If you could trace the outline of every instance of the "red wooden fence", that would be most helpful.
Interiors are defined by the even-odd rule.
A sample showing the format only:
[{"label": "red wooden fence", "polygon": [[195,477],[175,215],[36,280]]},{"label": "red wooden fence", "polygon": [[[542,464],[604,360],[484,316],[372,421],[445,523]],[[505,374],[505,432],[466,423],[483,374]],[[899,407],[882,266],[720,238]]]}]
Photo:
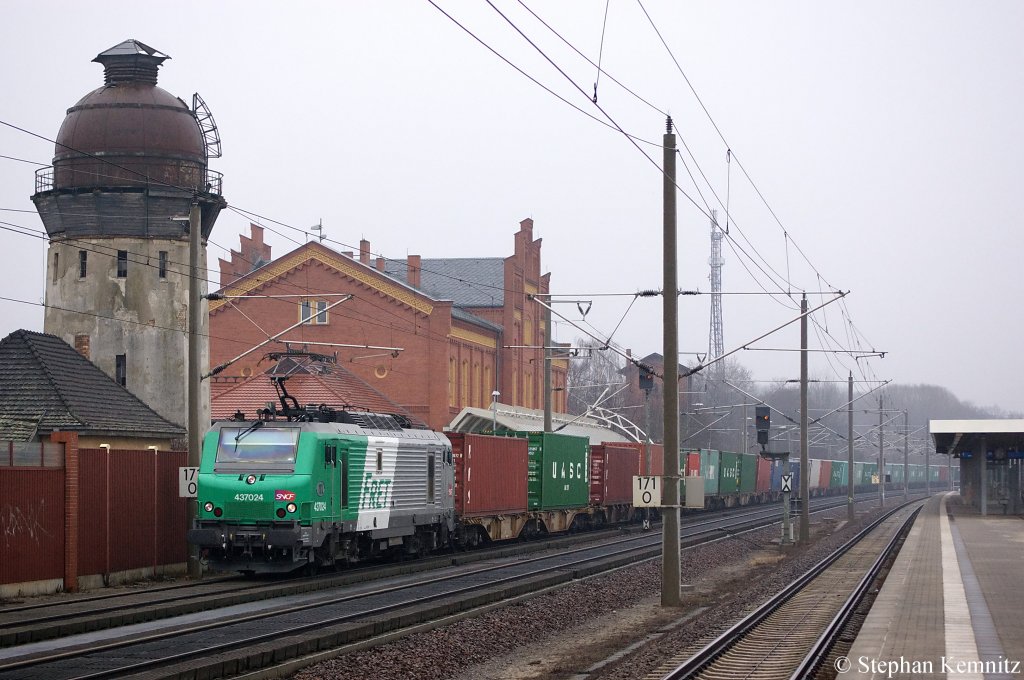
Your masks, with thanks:
[{"label": "red wooden fence", "polygon": [[[77,589],[76,576],[106,575],[122,571],[158,567],[187,562],[186,525],[187,499],[178,497],[178,468],[187,465],[187,453],[149,450],[76,449],[69,443],[67,470],[62,457],[48,455],[43,463],[60,467],[28,465],[36,460],[17,462],[10,457],[0,458],[0,584],[6,584],[65,578],[65,589]],[[67,473],[77,459],[77,486]],[[74,553],[65,550],[66,538],[72,540]]]}]

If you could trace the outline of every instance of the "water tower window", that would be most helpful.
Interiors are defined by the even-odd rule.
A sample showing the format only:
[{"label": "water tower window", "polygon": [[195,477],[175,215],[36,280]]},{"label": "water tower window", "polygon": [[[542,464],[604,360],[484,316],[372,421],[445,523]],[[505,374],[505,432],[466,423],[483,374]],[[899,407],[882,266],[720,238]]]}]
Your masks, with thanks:
[{"label": "water tower window", "polygon": [[59,256],[59,252],[55,252],[53,258],[53,263],[52,282],[56,283],[58,279]]},{"label": "water tower window", "polygon": [[85,278],[87,273],[87,251],[83,250],[79,250],[79,278]]},{"label": "water tower window", "polygon": [[158,272],[159,278],[164,279],[167,275],[167,271],[168,251],[159,251],[159,259]]},{"label": "water tower window", "polygon": [[127,267],[128,263],[127,252],[126,250],[117,250],[117,278],[125,278],[127,275]]},{"label": "water tower window", "polygon": [[123,387],[126,387],[126,354],[119,354],[115,356],[115,379],[117,383]]}]

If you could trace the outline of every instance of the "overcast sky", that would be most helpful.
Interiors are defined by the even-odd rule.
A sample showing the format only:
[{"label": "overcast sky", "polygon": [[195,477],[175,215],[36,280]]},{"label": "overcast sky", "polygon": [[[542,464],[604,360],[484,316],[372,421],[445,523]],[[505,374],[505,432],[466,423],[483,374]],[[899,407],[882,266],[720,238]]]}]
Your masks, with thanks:
[{"label": "overcast sky", "polygon": [[[495,257],[509,255],[520,219],[532,217],[554,293],[594,300],[585,322],[638,356],[661,351],[662,299],[600,296],[661,288],[662,192],[660,145],[667,111],[678,125],[679,167],[679,286],[709,292],[710,207],[723,223],[727,193],[731,232],[723,247],[725,293],[790,290],[794,297],[724,295],[724,339],[728,351],[795,317],[799,290],[813,291],[812,306],[829,299],[817,291],[850,290],[849,297],[817,314],[811,347],[887,351],[882,361],[814,353],[810,371],[818,379],[866,377],[939,384],[974,403],[1024,412],[1021,197],[1024,61],[1024,2],[689,2],[610,0],[601,53],[605,2],[494,2],[566,75],[561,74],[486,2],[437,2],[496,52],[583,111],[577,111],[516,71],[428,2],[178,3],[171,4],[92,2],[7,2],[0,43],[4,72],[0,120],[53,139],[69,107],[103,82],[96,54],[131,37],[172,56],[160,70],[160,86],[188,102],[198,90],[219,124],[225,156],[215,161],[229,205],[294,227],[264,222],[276,256],[305,240],[302,230],[322,220],[332,248],[357,250],[360,237],[386,257]],[[0,338],[19,328],[42,330],[45,240],[0,230]],[[32,202],[34,166],[0,157],[0,224],[42,230]],[[707,352],[710,299],[707,295],[680,300],[680,350]],[[798,378],[798,353],[743,351],[737,357],[760,378]],[[0,125],[0,155],[49,164],[53,144]],[[231,210],[222,213],[210,240],[210,263],[237,245],[250,220]],[[590,100],[598,72],[528,12],[527,6],[592,61],[602,60],[597,107]],[[756,346],[799,348],[796,323]],[[555,339],[573,343],[582,333],[559,322]],[[636,144],[582,112],[619,126],[640,139]],[[574,304],[557,309],[579,323]]]}]

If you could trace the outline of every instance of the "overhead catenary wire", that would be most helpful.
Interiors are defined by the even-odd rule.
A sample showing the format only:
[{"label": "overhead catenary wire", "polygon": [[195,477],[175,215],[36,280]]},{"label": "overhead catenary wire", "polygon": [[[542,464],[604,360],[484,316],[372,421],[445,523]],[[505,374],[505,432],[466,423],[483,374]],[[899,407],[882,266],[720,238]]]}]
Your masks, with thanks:
[{"label": "overhead catenary wire", "polygon": [[[727,218],[727,223],[728,225],[728,221],[729,221]],[[728,203],[728,199],[727,197],[727,201]],[[706,204],[707,206],[707,202],[705,202]],[[599,122],[601,122],[600,120]],[[606,9],[607,11],[607,8]],[[599,72],[600,74],[600,71]],[[701,104],[702,106],[702,103]],[[603,123],[603,122],[602,121],[602,123]],[[692,177],[692,174],[691,175]],[[727,196],[728,196],[728,195],[727,194]],[[702,196],[701,197],[702,199]],[[226,250],[226,249],[225,248],[225,250]],[[766,294],[767,294],[767,293],[766,292]]]}]

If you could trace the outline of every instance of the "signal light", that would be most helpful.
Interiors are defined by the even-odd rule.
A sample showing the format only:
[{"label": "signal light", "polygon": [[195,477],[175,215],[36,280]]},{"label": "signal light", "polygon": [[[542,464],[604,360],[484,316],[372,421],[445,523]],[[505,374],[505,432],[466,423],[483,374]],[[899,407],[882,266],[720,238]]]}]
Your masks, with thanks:
[{"label": "signal light", "polygon": [[288,513],[295,513],[297,509],[297,507],[295,503],[288,503],[286,507]]},{"label": "signal light", "polygon": [[654,376],[652,368],[642,364],[638,366],[639,370],[639,389],[649,391],[653,389]]},{"label": "signal light", "polygon": [[275,513],[278,517],[283,519],[284,518],[286,513],[284,508],[278,508]]},{"label": "signal light", "polygon": [[770,422],[770,408],[766,406],[755,406],[755,424],[758,444],[762,447],[762,451],[767,446],[769,438]]},{"label": "signal light", "polygon": [[223,513],[223,512],[221,508],[218,507],[214,509],[213,514],[217,517],[221,517]]},{"label": "signal light", "polygon": [[209,513],[209,512],[213,512],[214,508],[214,504],[213,503],[208,501],[204,505],[204,510]]},{"label": "signal light", "polygon": [[755,414],[756,430],[759,432],[763,431],[766,432],[770,430],[770,408],[766,406],[757,406],[755,409]]}]

